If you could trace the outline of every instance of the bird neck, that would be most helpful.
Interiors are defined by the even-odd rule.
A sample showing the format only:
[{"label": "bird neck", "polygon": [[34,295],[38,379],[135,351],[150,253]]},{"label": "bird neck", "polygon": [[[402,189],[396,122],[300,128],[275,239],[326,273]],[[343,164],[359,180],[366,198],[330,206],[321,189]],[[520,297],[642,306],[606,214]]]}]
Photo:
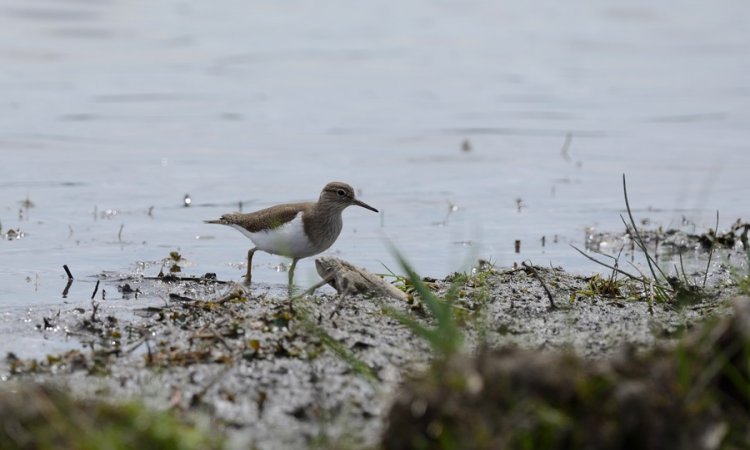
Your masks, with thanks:
[{"label": "bird neck", "polygon": [[306,234],[314,244],[327,247],[333,244],[340,233],[343,226],[342,215],[343,209],[337,204],[333,204],[329,202],[318,202],[303,215],[303,221]]}]

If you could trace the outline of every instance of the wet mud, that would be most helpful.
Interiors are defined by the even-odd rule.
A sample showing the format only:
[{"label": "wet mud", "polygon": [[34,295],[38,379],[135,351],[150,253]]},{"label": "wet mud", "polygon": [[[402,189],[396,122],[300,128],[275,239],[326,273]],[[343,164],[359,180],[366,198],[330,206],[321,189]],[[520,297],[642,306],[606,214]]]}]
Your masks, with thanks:
[{"label": "wet mud", "polygon": [[[31,318],[27,332],[41,334],[48,341],[66,342],[71,350],[31,359],[10,352],[4,359],[5,378],[58,386],[82,399],[135,400],[157,410],[189,411],[203,416],[228,437],[228,448],[377,448],[389,422],[389,411],[404,395],[399,386],[427,370],[439,354],[399,318],[405,316],[430,328],[437,321],[411,281],[402,277],[389,280],[406,293],[406,299],[360,295],[341,296],[329,288],[290,299],[281,288],[259,284],[247,289],[215,278],[214,274],[161,273],[157,276],[100,274],[89,307],[40,312]],[[625,347],[634,352],[672,343],[707,318],[730,313],[729,300],[739,292],[729,265],[720,262],[713,268],[709,284],[688,302],[663,303],[655,300],[642,283],[622,277],[572,275],[561,268],[524,265],[516,268],[497,268],[482,260],[470,272],[454,274],[442,280],[423,279],[423,283],[440,298],[449,299],[453,318],[461,331],[461,355],[489,348],[516,348],[552,354],[576,354],[582,366],[620,354]]]}]

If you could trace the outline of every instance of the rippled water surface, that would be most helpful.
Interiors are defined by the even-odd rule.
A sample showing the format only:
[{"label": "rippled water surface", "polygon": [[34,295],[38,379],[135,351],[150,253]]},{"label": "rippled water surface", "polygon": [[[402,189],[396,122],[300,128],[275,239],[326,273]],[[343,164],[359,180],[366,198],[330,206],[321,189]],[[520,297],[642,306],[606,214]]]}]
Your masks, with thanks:
[{"label": "rippled water surface", "polygon": [[[330,253],[381,273],[394,264],[385,241],[390,238],[424,275],[441,277],[482,256],[504,266],[526,260],[585,272],[594,268],[567,244],[583,244],[586,228],[621,229],[621,174],[626,172],[635,213],[662,226],[679,225],[684,215],[701,229],[712,225],[717,208],[724,224],[749,215],[748,176],[750,157],[750,3],[737,1],[697,2],[534,2],[465,1],[356,2],[146,0],[94,2],[66,0],[1,0],[0,5],[0,219],[3,232],[21,229],[22,239],[0,241],[0,311],[12,312],[34,305],[61,305],[65,263],[77,277],[65,302],[87,304],[97,273],[141,271],[154,276],[171,250],[190,261],[186,273],[216,272],[221,279],[240,279],[249,242],[239,232],[201,222],[240,208],[247,211],[286,201],[314,200],[325,182],[338,179],[355,185],[362,199],[383,211],[381,215],[356,207],[344,212],[345,229]],[[271,284],[285,283],[281,257],[257,254],[254,279]],[[311,258],[300,263],[296,279],[304,286],[317,280]],[[521,240],[521,254],[514,254],[514,240]],[[182,206],[187,193],[193,205]]]}]

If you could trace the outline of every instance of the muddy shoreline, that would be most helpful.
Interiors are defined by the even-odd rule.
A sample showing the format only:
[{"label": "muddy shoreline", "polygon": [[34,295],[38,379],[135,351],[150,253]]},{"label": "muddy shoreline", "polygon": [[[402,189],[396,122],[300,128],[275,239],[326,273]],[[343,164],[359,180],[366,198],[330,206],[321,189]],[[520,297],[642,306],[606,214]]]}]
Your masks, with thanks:
[{"label": "muddy shoreline", "polygon": [[[78,398],[114,401],[137,400],[156,410],[175,410],[200,415],[226,434],[230,448],[374,448],[378,444],[400,384],[427,369],[435,354],[428,343],[386,311],[397,311],[429,326],[436,320],[406,283],[409,300],[344,296],[325,289],[289,303],[287,296],[260,284],[243,295],[227,296],[233,286],[214,277],[184,274],[179,277],[112,276],[103,274],[97,278],[107,298],[100,291],[89,307],[30,313],[28,326],[48,340],[67,343],[73,349],[41,358],[22,358],[11,351],[3,360],[4,379],[11,383],[31,381],[59,386]],[[602,275],[578,276],[559,268],[539,267],[496,268],[484,262],[467,274],[455,274],[443,280],[424,279],[429,288],[443,298],[454,294],[453,313],[463,335],[463,352],[473,353],[477,348],[520,348],[556,353],[574,353],[590,360],[602,360],[624,352],[666,346],[708,317],[728,315],[730,299],[737,295],[726,256],[712,268],[706,295],[686,306],[648,301],[640,284],[622,279],[614,292],[601,290]],[[692,275],[698,284],[700,272]]]}]

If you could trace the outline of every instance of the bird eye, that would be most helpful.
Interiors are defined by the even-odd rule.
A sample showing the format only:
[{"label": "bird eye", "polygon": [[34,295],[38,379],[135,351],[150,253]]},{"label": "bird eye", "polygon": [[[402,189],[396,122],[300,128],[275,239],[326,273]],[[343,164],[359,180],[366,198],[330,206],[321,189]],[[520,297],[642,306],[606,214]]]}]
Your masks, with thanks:
[{"label": "bird eye", "polygon": [[342,197],[346,195],[346,192],[342,189],[341,189],[337,190],[337,192],[338,196],[342,196]]}]

